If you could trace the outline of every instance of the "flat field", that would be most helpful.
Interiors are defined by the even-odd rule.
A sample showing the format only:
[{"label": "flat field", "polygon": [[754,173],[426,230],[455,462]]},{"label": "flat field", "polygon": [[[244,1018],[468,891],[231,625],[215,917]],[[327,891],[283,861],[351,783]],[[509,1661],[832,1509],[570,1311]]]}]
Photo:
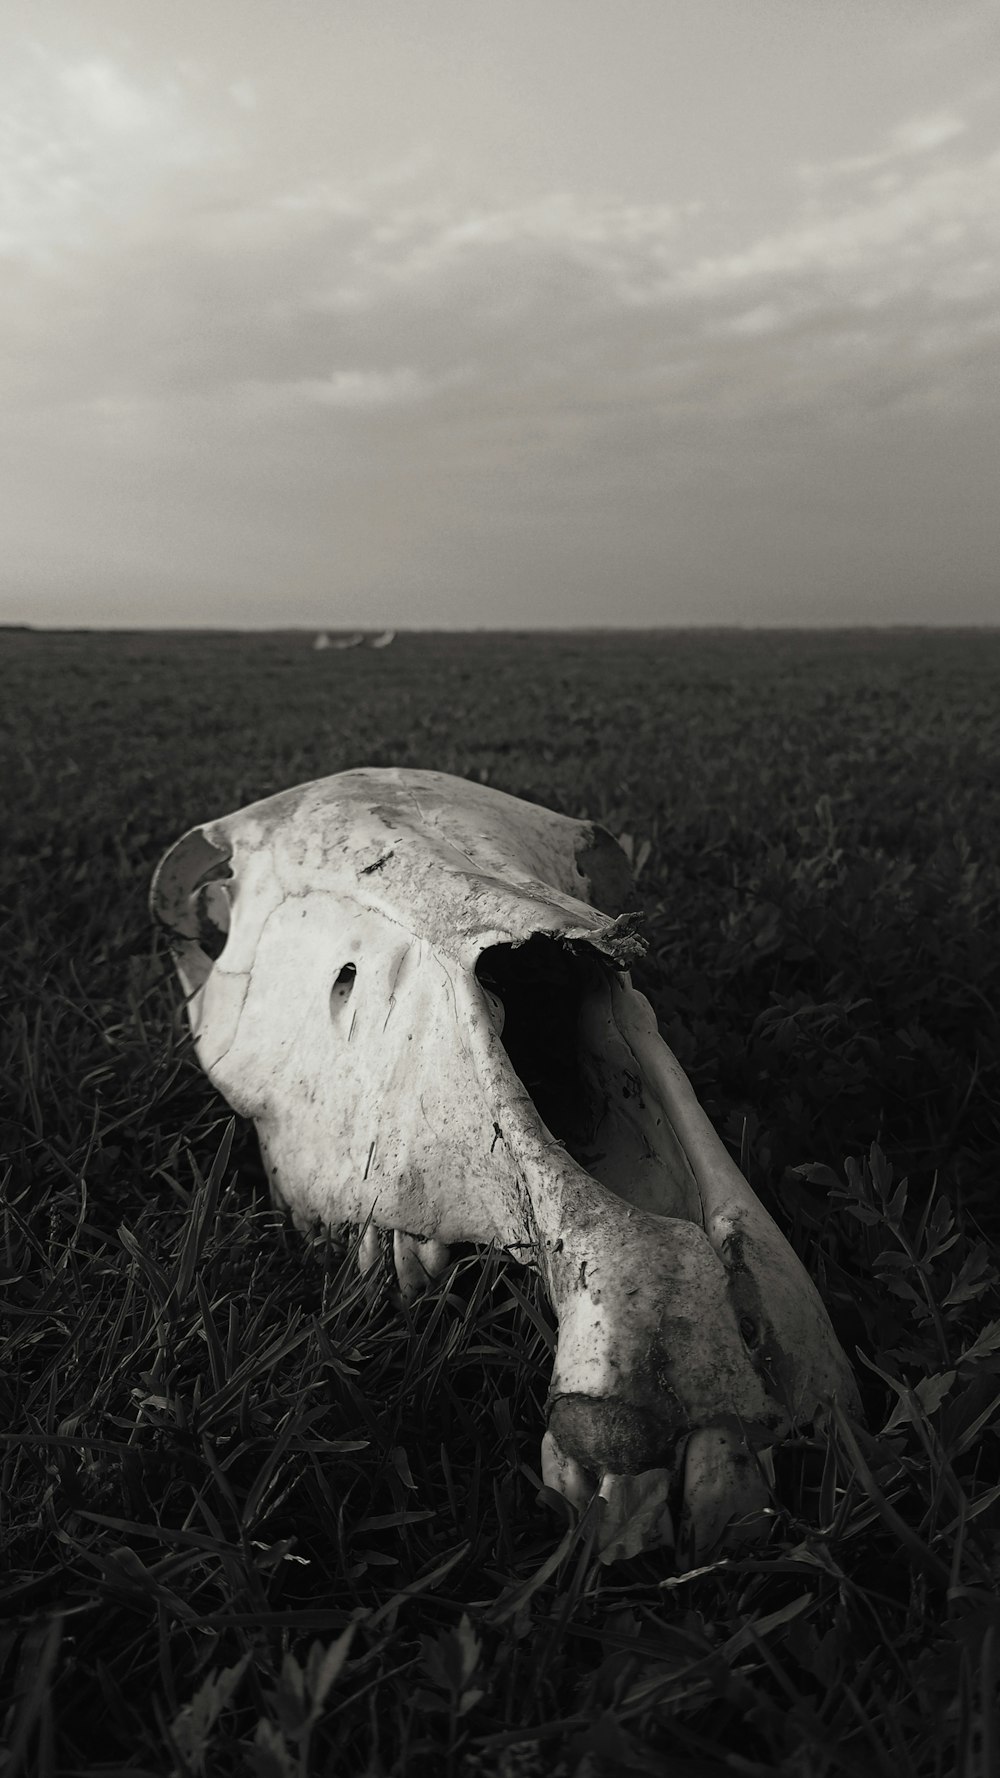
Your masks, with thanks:
[{"label": "flat field", "polygon": [[[493,1774],[505,1778],[639,1773],[983,1778],[997,1770],[1000,1651],[1000,1287],[1000,633],[711,633],[407,636],[383,651],[313,652],[306,636],[0,634],[0,723],[4,732],[3,1193],[0,1774]],[[595,1519],[539,1498],[538,1447],[553,1328],[533,1277],[491,1256],[461,1255],[446,1280],[408,1314],[379,1277],[362,1280],[324,1243],[298,1238],[271,1209],[251,1127],[231,1119],[194,1060],[170,960],[149,927],[145,896],[156,858],[187,826],[303,780],[361,764],[407,764],[468,775],[566,812],[599,819],[632,850],[650,949],[636,975],[717,1127],[818,1281],[862,1385],[869,1427],[832,1426],[785,1454],[769,1542],[751,1554],[679,1576],[666,1551],[607,1567],[597,1559]]]}]

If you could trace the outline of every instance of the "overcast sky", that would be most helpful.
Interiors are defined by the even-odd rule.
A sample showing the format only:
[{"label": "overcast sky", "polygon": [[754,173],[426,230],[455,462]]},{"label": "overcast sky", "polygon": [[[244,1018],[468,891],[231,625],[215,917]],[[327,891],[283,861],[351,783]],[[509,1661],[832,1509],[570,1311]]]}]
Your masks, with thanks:
[{"label": "overcast sky", "polygon": [[1000,0],[268,0],[35,0],[0,20],[0,618],[40,623],[364,626],[997,621],[1000,617]]}]

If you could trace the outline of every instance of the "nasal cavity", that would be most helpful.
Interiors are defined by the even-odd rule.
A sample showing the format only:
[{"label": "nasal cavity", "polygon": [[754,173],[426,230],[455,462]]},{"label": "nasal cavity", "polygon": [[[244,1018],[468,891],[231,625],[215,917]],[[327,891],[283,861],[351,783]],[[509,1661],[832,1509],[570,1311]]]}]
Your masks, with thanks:
[{"label": "nasal cavity", "polygon": [[662,1413],[625,1402],[579,1394],[560,1396],[549,1413],[548,1428],[563,1451],[593,1473],[637,1474],[652,1468],[671,1466],[679,1440],[687,1433],[686,1419],[679,1403],[665,1393]]},{"label": "nasal cavity", "polygon": [[341,968],[333,984],[330,997],[331,1013],[336,1016],[350,998],[353,989],[357,971],[354,963],[348,962]]},{"label": "nasal cavity", "polygon": [[487,948],[477,961],[476,974],[490,1010],[494,1030],[498,1031],[514,1069],[549,1132],[574,1155],[592,1143],[605,1107],[582,1070],[579,1034],[580,1009],[586,997],[603,984],[611,965],[586,943],[572,945],[538,933],[519,946],[503,945]]}]

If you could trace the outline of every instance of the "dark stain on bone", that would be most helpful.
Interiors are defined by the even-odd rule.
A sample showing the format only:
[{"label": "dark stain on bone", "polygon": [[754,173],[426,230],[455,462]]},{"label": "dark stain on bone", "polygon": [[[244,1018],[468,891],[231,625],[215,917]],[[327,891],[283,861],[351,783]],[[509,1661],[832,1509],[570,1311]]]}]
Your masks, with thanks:
[{"label": "dark stain on bone", "polygon": [[365,876],[381,870],[394,856],[394,850],[390,849],[389,851],[381,855],[369,865],[362,867],[360,874]]},{"label": "dark stain on bone", "polygon": [[572,1393],[558,1397],[549,1405],[548,1426],[564,1452],[588,1468],[622,1474],[635,1474],[654,1467],[672,1467],[680,1440],[686,1437],[690,1428],[689,1415],[674,1391],[665,1390],[654,1407],[608,1398]]},{"label": "dark stain on bone", "polygon": [[750,1270],[745,1257],[745,1240],[742,1231],[734,1230],[726,1236],[721,1245],[721,1256],[731,1279],[744,1275],[750,1276]]},{"label": "dark stain on bone", "polygon": [[736,1313],[738,1328],[752,1366],[770,1396],[789,1408],[793,1404],[795,1393],[795,1362],[793,1356],[784,1352],[764,1311],[758,1283],[747,1259],[745,1237],[742,1231],[734,1230],[722,1242],[721,1255],[727,1270],[730,1301]]}]

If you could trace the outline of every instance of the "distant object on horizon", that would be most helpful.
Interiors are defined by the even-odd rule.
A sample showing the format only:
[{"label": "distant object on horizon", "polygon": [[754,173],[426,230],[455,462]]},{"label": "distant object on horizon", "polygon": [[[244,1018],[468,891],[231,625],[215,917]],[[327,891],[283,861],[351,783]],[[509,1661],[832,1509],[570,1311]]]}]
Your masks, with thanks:
[{"label": "distant object on horizon", "polygon": [[367,638],[363,632],[355,632],[344,636],[332,637],[325,631],[318,632],[312,645],[314,651],[333,649],[340,651],[356,647],[367,641],[370,647],[380,649],[389,646],[395,639],[397,632],[393,629],[388,629],[378,634]]}]

